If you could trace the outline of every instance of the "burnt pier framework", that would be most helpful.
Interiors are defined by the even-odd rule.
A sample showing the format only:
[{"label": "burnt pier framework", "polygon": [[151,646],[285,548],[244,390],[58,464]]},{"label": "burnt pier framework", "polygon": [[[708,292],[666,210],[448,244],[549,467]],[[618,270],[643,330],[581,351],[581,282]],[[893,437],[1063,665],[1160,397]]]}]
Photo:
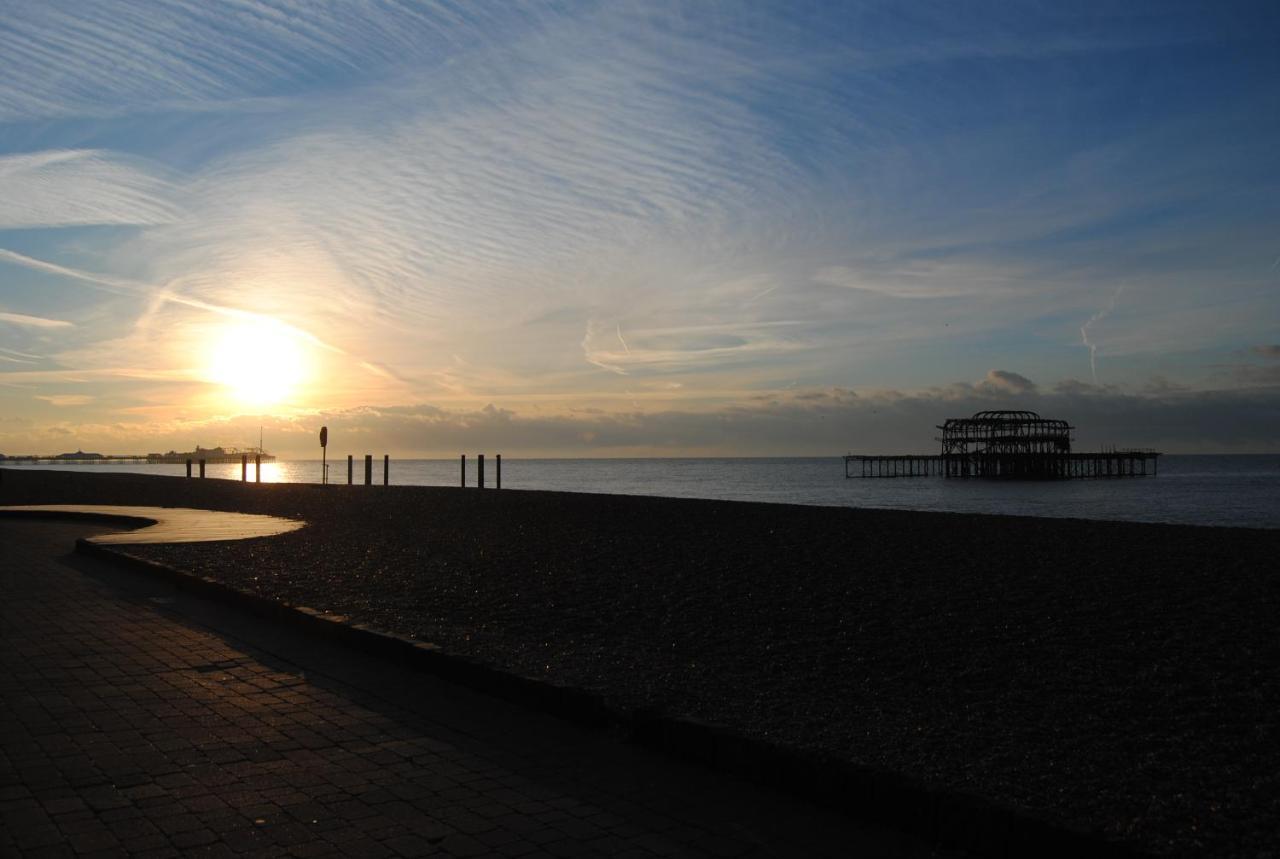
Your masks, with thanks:
[{"label": "burnt pier framework", "polygon": [[1040,480],[1153,476],[1157,474],[1159,453],[1151,450],[1123,449],[1085,453],[1071,452],[1072,427],[1067,421],[1042,417],[1033,411],[982,411],[969,418],[952,418],[939,425],[941,454],[937,456],[913,455],[881,456],[849,455],[845,457],[845,477],[904,477],[940,474],[948,478],[1017,479]]}]

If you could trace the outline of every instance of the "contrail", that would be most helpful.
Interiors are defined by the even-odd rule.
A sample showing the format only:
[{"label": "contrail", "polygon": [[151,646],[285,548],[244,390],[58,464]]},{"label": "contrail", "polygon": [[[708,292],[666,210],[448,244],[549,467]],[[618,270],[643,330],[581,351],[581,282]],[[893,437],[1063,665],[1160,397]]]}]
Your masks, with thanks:
[{"label": "contrail", "polygon": [[131,281],[104,276],[65,267],[5,249],[0,248],[0,260],[28,268],[79,280],[93,285],[97,288],[117,294],[130,295],[146,295],[149,290],[146,285]]},{"label": "contrail", "polygon": [[620,326],[620,323],[616,323],[617,337],[625,350],[626,354],[631,355],[630,350],[628,345],[623,337]]},{"label": "contrail", "polygon": [[42,356],[22,352],[8,348],[0,347],[0,352],[3,352],[11,356],[16,356],[20,358],[32,359],[33,361],[44,360]]},{"label": "contrail", "polygon": [[1083,345],[1089,349],[1091,373],[1094,386],[1098,384],[1096,369],[1097,344],[1090,341],[1088,332],[1091,326],[1107,316],[1114,308],[1117,300],[1126,285],[1121,284],[1115,291],[1103,309],[1094,314],[1080,329],[1081,336]]},{"label": "contrail", "polygon": [[67,267],[24,255],[4,248],[0,248],[0,261],[73,279],[89,284],[100,290],[115,294],[128,295],[155,299],[234,318],[268,321],[321,348],[339,354],[347,354],[343,349],[327,342],[307,331],[285,322],[254,312],[198,300],[177,294],[167,288],[132,280],[117,278]]}]

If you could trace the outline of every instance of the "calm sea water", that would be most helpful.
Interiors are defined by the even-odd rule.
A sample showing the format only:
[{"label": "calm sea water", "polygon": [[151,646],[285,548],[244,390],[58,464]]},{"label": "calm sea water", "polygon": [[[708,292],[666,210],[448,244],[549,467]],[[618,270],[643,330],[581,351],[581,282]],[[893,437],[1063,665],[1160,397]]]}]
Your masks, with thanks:
[{"label": "calm sea water", "polygon": [[[503,488],[742,500],[800,504],[1028,515],[1216,525],[1280,528],[1280,455],[1252,456],[1168,455],[1161,458],[1158,477],[1054,482],[993,482],[925,477],[890,479],[845,479],[841,458],[712,459],[503,459]],[[458,485],[458,460],[392,460],[390,474],[393,485]],[[320,482],[320,460],[272,462],[263,466],[264,482]],[[5,467],[182,475],[185,466],[123,463],[100,465],[9,465]],[[208,477],[239,480],[240,465],[208,465]],[[331,482],[346,483],[345,458],[329,464]],[[475,460],[468,456],[468,486],[476,485]],[[363,481],[363,462],[356,460],[355,482]],[[375,460],[374,481],[381,483],[382,462]],[[487,461],[487,483],[493,485],[493,461]]]}]

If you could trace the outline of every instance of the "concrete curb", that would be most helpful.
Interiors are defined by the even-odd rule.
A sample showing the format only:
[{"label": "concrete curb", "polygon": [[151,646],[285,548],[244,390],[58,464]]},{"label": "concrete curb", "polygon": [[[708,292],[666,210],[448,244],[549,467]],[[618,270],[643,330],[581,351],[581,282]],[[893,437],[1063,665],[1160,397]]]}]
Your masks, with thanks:
[{"label": "concrete curb", "polygon": [[276,601],[115,549],[81,539],[76,544],[79,553],[115,562],[178,587],[359,650],[588,727],[617,727],[638,744],[809,799],[858,819],[895,827],[944,847],[983,857],[1134,857],[1143,855],[1093,832],[1071,829],[983,798],[936,788],[897,774],[773,745],[741,734],[729,728],[647,710],[624,710],[610,706],[598,693],[514,674],[441,649],[435,645],[352,622],[348,618]]}]

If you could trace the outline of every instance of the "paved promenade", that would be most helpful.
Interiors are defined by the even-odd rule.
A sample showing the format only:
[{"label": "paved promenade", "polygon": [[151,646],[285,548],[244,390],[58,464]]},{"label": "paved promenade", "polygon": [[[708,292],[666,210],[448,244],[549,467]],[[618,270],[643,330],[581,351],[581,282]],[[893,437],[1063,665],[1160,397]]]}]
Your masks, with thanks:
[{"label": "paved promenade", "polygon": [[273,516],[173,507],[71,504],[67,505],[33,505],[0,507],[0,516],[6,513],[31,514],[49,513],[66,517],[94,515],[133,520],[135,527],[96,535],[90,540],[103,545],[128,545],[236,540],[279,535],[305,527],[305,522]]},{"label": "paved promenade", "polygon": [[601,732],[591,732],[293,633],[71,552],[75,538],[111,530],[87,523],[0,519],[0,856],[232,855],[291,856],[929,856],[933,852],[903,837],[856,825],[783,796],[626,746]]}]

